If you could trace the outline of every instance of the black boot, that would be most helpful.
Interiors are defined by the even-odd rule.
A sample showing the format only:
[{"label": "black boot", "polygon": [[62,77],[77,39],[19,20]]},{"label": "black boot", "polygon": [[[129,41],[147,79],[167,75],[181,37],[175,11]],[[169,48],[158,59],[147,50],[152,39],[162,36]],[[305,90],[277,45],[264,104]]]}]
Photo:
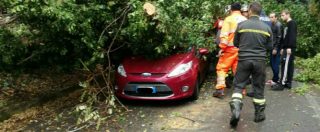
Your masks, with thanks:
[{"label": "black boot", "polygon": [[284,86],[284,88],[291,89],[292,87],[291,83],[286,83]]},{"label": "black boot", "polygon": [[276,91],[280,91],[284,90],[284,86],[278,83],[278,84],[271,86],[271,90]]},{"label": "black boot", "polygon": [[260,104],[254,103],[255,111],[255,117],[254,122],[260,122],[265,120],[265,112],[264,114],[265,106],[267,105],[263,104],[262,105]]},{"label": "black boot", "polygon": [[240,115],[243,104],[241,100],[239,99],[235,99],[233,100],[229,103],[230,105],[232,116],[230,122],[231,127],[236,127],[240,118]]},{"label": "black boot", "polygon": [[216,90],[213,94],[212,96],[218,98],[223,99],[224,95],[224,90]]}]

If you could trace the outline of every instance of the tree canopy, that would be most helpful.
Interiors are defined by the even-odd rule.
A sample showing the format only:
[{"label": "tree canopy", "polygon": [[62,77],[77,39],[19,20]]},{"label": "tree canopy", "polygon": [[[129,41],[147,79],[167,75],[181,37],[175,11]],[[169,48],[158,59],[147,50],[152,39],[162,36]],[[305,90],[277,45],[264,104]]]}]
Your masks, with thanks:
[{"label": "tree canopy", "polygon": [[[219,16],[225,16],[224,9],[226,5],[230,4],[233,0],[226,0],[222,1],[214,0],[199,0],[195,1],[187,0],[166,1],[162,0],[149,1],[133,0],[114,0],[110,1],[100,0],[24,0],[20,1],[2,0],[0,4],[1,11],[7,13],[1,15],[1,20],[14,20],[0,25],[0,68],[32,66],[59,66],[69,68],[78,68],[82,66],[79,60],[82,60],[87,66],[108,62],[106,54],[111,54],[111,59],[120,60],[122,55],[129,54],[133,54],[146,55],[154,57],[160,57],[170,54],[174,46],[184,46],[195,45],[201,47],[208,47],[211,51],[216,49],[213,41],[213,37],[206,35],[215,19]],[[292,13],[293,17],[298,23],[298,56],[305,57],[311,57],[316,55],[320,49],[317,45],[320,41],[319,33],[320,23],[318,18],[319,0],[314,0],[306,3],[291,1],[285,1],[281,4],[273,0],[261,1],[264,9],[267,13],[274,11],[278,13],[285,8],[289,9]],[[155,14],[150,16],[144,10],[143,5],[148,2],[155,6]],[[249,0],[241,0],[242,3],[248,4]]]}]

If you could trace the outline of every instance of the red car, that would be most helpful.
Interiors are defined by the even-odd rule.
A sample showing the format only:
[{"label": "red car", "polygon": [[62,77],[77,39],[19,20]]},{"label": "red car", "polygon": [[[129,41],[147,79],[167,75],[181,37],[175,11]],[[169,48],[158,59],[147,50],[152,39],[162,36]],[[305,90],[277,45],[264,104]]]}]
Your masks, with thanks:
[{"label": "red car", "polygon": [[122,99],[131,100],[174,100],[181,99],[189,97],[194,100],[198,99],[199,93],[200,83],[204,80],[209,64],[207,60],[208,50],[204,48],[197,49],[193,47],[190,47],[184,52],[177,53],[162,59],[155,60],[151,60],[140,57],[128,57],[118,66],[116,74],[116,83],[115,90],[116,96]]}]

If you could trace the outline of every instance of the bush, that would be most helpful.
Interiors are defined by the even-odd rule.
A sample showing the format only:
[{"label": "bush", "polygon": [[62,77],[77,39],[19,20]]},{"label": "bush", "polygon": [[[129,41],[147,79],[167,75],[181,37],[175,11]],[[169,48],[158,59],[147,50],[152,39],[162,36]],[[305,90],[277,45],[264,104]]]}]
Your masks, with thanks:
[{"label": "bush", "polygon": [[[24,60],[28,57],[28,61],[22,61],[27,65],[51,65],[66,66],[70,68],[75,68],[80,67],[79,59],[84,60],[88,65],[93,63],[104,62],[104,57],[105,49],[110,43],[119,27],[119,23],[112,23],[116,18],[120,16],[122,9],[127,6],[127,1],[103,1],[99,0],[85,1],[76,0],[56,1],[44,1],[40,0],[24,1],[17,1],[5,0],[4,3],[9,7],[8,14],[15,15],[19,18],[14,24],[10,24],[14,27],[9,31],[11,32],[3,32],[9,34],[14,34],[21,30],[16,30],[13,28],[23,24],[24,27],[19,34],[11,37],[17,40],[21,38],[25,38],[25,43],[16,41],[15,45],[5,43],[8,36],[4,36],[0,44],[15,47],[11,50],[7,51],[7,54],[14,55],[21,57],[11,63],[13,65],[17,65],[18,60]],[[22,47],[28,49],[26,54],[21,54],[20,50],[13,50]],[[108,25],[109,27],[106,33],[103,29]],[[4,55],[4,58],[13,58],[10,56]],[[1,50],[5,50],[5,46],[1,46]],[[4,29],[11,29],[7,25]]]},{"label": "bush", "polygon": [[317,54],[315,57],[307,59],[301,59],[297,61],[296,62],[296,63],[301,70],[297,75],[295,78],[296,79],[299,81],[306,82],[312,82],[318,84],[320,84],[320,70],[319,68],[320,54]]},{"label": "bush", "polygon": [[[0,28],[0,53],[1,51],[0,58],[0,69],[2,68],[9,67],[9,66],[14,64],[23,56],[27,54],[27,48],[26,46],[21,44],[21,41],[18,36],[20,35],[16,33],[20,31],[22,31],[19,29],[24,27],[22,26],[15,26],[17,27],[7,29],[3,28]],[[12,30],[16,30],[17,32],[12,32]]]}]

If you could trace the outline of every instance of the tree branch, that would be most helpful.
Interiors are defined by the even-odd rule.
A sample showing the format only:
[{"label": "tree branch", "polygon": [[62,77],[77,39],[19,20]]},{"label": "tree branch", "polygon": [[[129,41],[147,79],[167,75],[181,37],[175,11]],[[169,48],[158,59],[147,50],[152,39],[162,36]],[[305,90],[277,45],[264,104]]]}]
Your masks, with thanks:
[{"label": "tree branch", "polygon": [[17,63],[17,65],[20,65],[25,62],[29,60],[34,57],[34,56],[38,54],[39,53],[35,53],[33,52],[30,56],[24,59]]},{"label": "tree branch", "polygon": [[12,17],[8,20],[6,20],[6,17],[1,19],[0,20],[0,26],[6,25],[14,21],[19,17],[15,16],[10,16]]}]

